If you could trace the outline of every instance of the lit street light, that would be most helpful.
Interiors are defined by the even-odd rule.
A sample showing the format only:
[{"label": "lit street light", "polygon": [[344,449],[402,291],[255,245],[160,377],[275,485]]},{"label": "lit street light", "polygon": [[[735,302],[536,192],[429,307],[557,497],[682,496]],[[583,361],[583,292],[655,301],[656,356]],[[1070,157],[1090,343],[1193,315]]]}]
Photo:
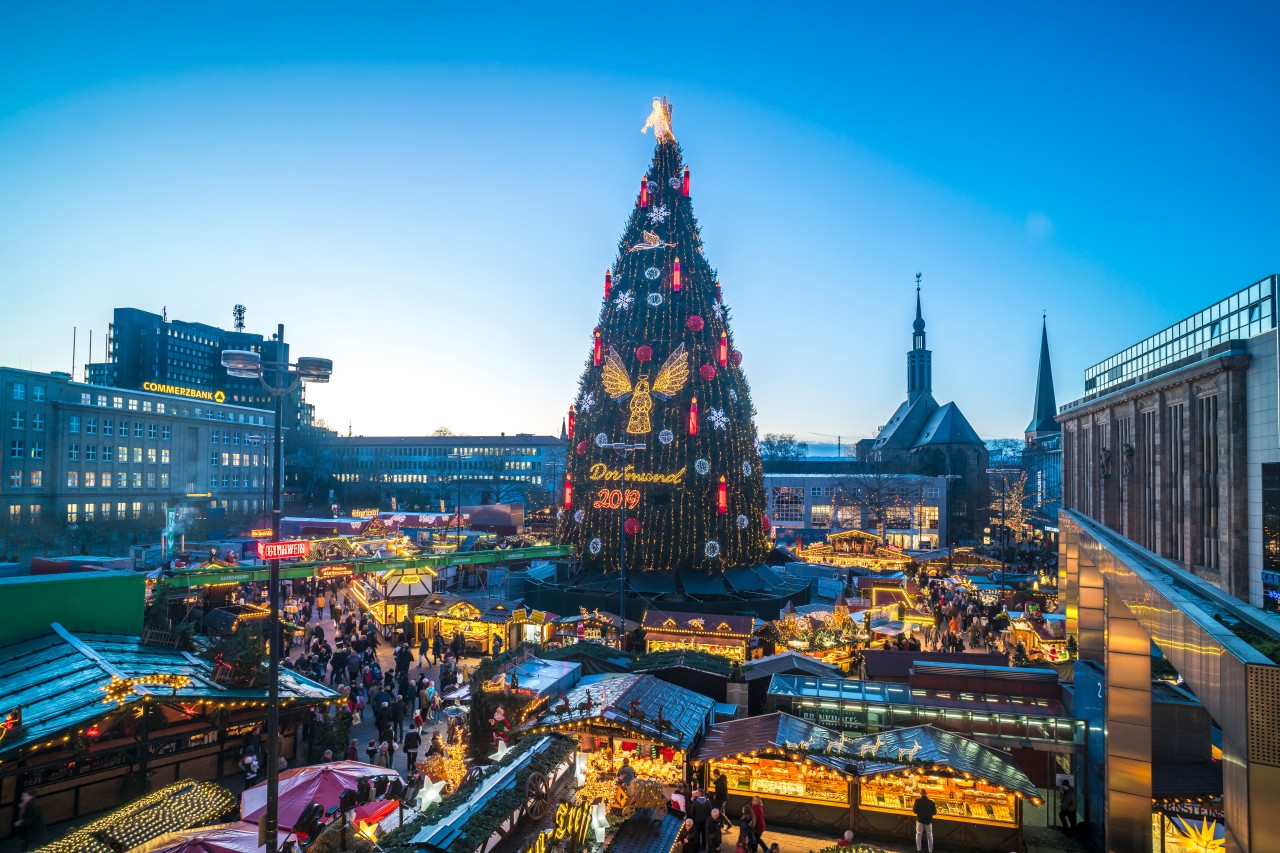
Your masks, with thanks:
[{"label": "lit street light", "polygon": [[[622,458],[622,470],[621,491],[622,495],[620,523],[620,581],[619,640],[621,644],[622,628],[625,619],[626,585],[625,545],[626,539],[626,498],[627,494],[626,483],[627,457],[632,453],[646,449],[646,444],[630,444],[623,442],[615,442],[603,446],[614,451]],[[639,504],[637,499],[637,509]]]}]

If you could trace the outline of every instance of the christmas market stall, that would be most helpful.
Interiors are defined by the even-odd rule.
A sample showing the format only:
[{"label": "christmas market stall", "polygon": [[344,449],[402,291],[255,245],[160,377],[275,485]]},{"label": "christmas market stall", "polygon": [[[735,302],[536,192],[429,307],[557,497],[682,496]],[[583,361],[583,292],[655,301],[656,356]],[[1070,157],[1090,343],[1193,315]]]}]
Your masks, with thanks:
[{"label": "christmas market stall", "polygon": [[[861,763],[853,819],[857,836],[873,835],[903,839],[914,836],[914,804],[922,792],[927,792],[938,808],[933,831],[939,845],[1022,850],[1023,802],[1040,805],[1039,791],[1010,755],[961,736],[925,725],[868,735],[845,742],[845,749]],[[804,744],[790,743],[787,747],[800,750]]]},{"label": "christmas market stall", "polygon": [[[182,778],[208,781],[239,772],[242,759],[261,752],[260,740],[266,705],[266,670],[259,663],[231,660],[217,663],[167,645],[147,645],[136,635],[72,632],[54,622],[46,633],[0,645],[0,712],[14,722],[0,732],[0,814],[12,809],[21,791],[30,791],[38,797],[47,822],[63,821],[116,804],[122,793],[137,789],[138,779],[158,786]],[[338,693],[286,670],[280,676],[282,754],[296,754],[299,726],[311,706],[337,701]]]},{"label": "christmas market stall", "polygon": [[522,728],[533,734],[556,732],[577,737],[581,750],[588,758],[593,796],[614,797],[614,779],[624,759],[628,760],[640,779],[670,786],[684,781],[687,755],[709,729],[715,704],[712,699],[643,673],[586,678],[573,690],[553,701],[545,713]]},{"label": "christmas market stall", "polygon": [[749,616],[684,613],[668,613],[649,609],[642,618],[647,653],[688,649],[719,655],[741,663],[760,654],[753,644],[754,618]]},{"label": "christmas market stall", "polygon": [[719,773],[725,774],[728,787],[728,813],[735,816],[754,795],[762,798],[770,824],[823,827],[837,836],[850,827],[850,804],[855,792],[856,767],[852,754],[843,750],[841,734],[785,713],[774,713],[716,723],[693,755],[693,764],[700,772],[701,784],[710,787]]},{"label": "christmas market stall", "polygon": [[1022,643],[1031,660],[1043,660],[1051,662],[1060,662],[1069,658],[1067,647],[1066,616],[1061,614],[1046,614],[1037,606],[1031,603],[1023,614],[1011,614],[1010,630],[1015,643]]},{"label": "christmas market stall", "polygon": [[555,614],[522,606],[515,609],[512,616],[510,636],[507,647],[514,648],[522,644],[529,644],[544,646],[550,642],[555,631],[557,618]]},{"label": "christmas market stall", "polygon": [[502,650],[514,647],[511,641],[517,611],[524,614],[525,607],[517,601],[481,598],[466,598],[443,594],[435,594],[426,598],[414,612],[419,637],[431,637],[440,632],[446,643],[459,631],[463,636],[468,654],[493,654],[495,642]]},{"label": "christmas market stall", "polygon": [[402,624],[432,595],[436,572],[427,565],[411,569],[394,568],[379,572],[370,572],[353,576],[348,587],[348,596],[358,602],[363,610],[368,612],[385,633],[394,627]]},{"label": "christmas market stall", "polygon": [[554,620],[554,629],[550,640],[552,644],[561,646],[579,642],[593,642],[625,651],[631,651],[631,640],[640,624],[631,620],[621,619],[615,614],[598,610],[589,611],[585,608],[580,608],[577,614],[559,617]]}]

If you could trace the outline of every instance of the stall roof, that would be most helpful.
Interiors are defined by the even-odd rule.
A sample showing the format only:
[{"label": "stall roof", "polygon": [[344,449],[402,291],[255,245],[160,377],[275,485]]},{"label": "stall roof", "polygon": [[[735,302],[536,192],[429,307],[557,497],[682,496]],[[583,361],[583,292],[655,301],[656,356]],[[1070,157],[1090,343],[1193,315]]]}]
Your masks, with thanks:
[{"label": "stall roof", "polygon": [[649,631],[664,631],[680,633],[689,633],[712,634],[745,638],[751,635],[754,628],[754,618],[749,616],[672,612],[665,612],[657,610],[648,610],[643,617],[643,627]]},{"label": "stall roof", "polygon": [[710,574],[688,571],[681,571],[679,575],[682,586],[686,594],[696,596],[716,595],[722,596],[728,593],[723,576],[718,573]]},{"label": "stall roof", "polygon": [[[576,627],[576,623],[599,621],[616,628],[619,621],[618,615],[610,612],[595,610],[596,611],[584,612],[558,617],[553,620],[556,625],[566,625]],[[623,632],[627,633],[635,630],[640,627],[639,623],[628,619],[623,619]]]},{"label": "stall roof", "polygon": [[1012,696],[998,696],[987,694],[914,688],[902,683],[865,681],[854,679],[833,679],[781,674],[773,676],[768,692],[770,696],[783,696],[809,700],[825,700],[912,705],[935,708],[948,708],[1003,713],[1014,713],[1050,717],[1062,716],[1065,712],[1060,702],[1043,698]]},{"label": "stall roof", "polygon": [[429,596],[415,611],[415,615],[428,617],[463,618],[473,621],[501,624],[509,621],[516,610],[524,610],[523,603],[515,601],[487,598],[466,598],[459,596],[439,594]]},{"label": "stall roof", "polygon": [[[186,676],[191,682],[177,689],[139,686],[123,696],[123,706],[139,701],[145,693],[156,697],[191,702],[210,700],[221,702],[236,700],[264,701],[267,688],[240,689],[214,682],[211,662],[168,647],[143,645],[137,636],[80,632],[73,634],[55,622],[47,634],[0,646],[0,709],[22,708],[22,729],[3,738],[0,753],[6,753],[84,726],[120,708],[121,704],[105,702],[105,689],[116,676],[123,679],[161,675]],[[337,699],[338,693],[289,671],[282,671],[280,679],[282,701],[312,703]]]},{"label": "stall roof", "polygon": [[667,572],[648,571],[633,573],[628,579],[629,588],[635,592],[651,594],[658,594],[675,592],[675,576]]},{"label": "stall roof", "polygon": [[856,738],[848,743],[849,750],[861,759],[871,759],[884,766],[877,767],[860,766],[862,775],[867,776],[900,771],[920,762],[946,767],[956,772],[965,773],[1033,799],[1038,799],[1039,791],[1011,757],[1005,753],[966,738],[926,725],[922,725]]},{"label": "stall roof", "polygon": [[509,670],[504,674],[509,679],[513,673],[518,677],[520,687],[531,691],[537,696],[558,694],[571,688],[580,680],[582,668],[581,664],[568,661],[543,659],[532,657]]},{"label": "stall roof", "polygon": [[724,576],[729,585],[738,592],[751,592],[767,590],[769,586],[762,577],[751,569],[746,567],[735,567],[725,571]]},{"label": "stall roof", "polygon": [[[787,751],[803,750],[809,758],[844,772],[846,763],[854,762],[854,753],[846,747],[850,740],[837,732],[782,712],[721,722],[713,726],[693,757],[699,761],[736,756],[772,748]],[[858,770],[863,773],[886,772],[894,768],[891,764],[875,762],[864,764]]]},{"label": "stall roof", "polygon": [[840,668],[817,659],[797,652],[786,651],[749,662],[743,674],[748,682],[778,674],[806,674],[822,678],[839,678],[841,674]]},{"label": "stall roof", "polygon": [[[715,702],[710,698],[666,682],[648,674],[628,674],[597,679],[585,680],[565,696],[572,711],[566,714],[546,713],[533,726],[572,730],[574,723],[606,722],[623,727],[641,736],[683,749],[689,749],[710,721]],[[660,713],[663,721],[670,724],[660,728],[658,724]],[[644,718],[631,715],[633,706]],[[576,710],[582,704],[585,710]]]},{"label": "stall roof", "polygon": [[602,672],[627,672],[633,663],[633,657],[617,649],[594,641],[580,641],[557,648],[545,650],[542,654],[542,658],[578,662],[583,666],[583,676],[598,674]]}]

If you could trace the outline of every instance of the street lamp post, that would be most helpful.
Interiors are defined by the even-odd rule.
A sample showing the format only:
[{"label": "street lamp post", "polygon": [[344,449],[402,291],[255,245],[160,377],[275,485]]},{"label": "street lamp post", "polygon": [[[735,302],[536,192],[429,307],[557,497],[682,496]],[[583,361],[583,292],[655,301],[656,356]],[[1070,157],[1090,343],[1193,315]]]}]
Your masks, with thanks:
[{"label": "street lamp post", "polygon": [[[258,379],[264,390],[274,398],[274,437],[272,487],[272,540],[279,541],[282,514],[283,424],[283,400],[304,382],[328,382],[332,372],[332,360],[310,357],[299,358],[293,365],[283,358],[276,361],[263,361],[261,354],[253,351],[227,350],[222,353],[222,363],[231,377]],[[280,742],[279,719],[280,613],[280,566],[278,558],[270,561],[268,600],[269,606],[267,635],[269,674],[267,705],[267,804],[259,828],[259,838],[264,840],[267,853],[277,853]],[[276,339],[278,357],[284,352],[284,325],[279,323]]]},{"label": "street lamp post", "polygon": [[622,477],[621,481],[620,548],[620,577],[619,642],[621,646],[622,628],[625,618],[626,588],[626,574],[625,553],[626,533],[625,529],[626,519],[626,500],[627,492],[626,485],[627,457],[632,453],[646,449],[646,444],[631,444],[623,442],[615,442],[604,446],[616,451],[621,459]]}]

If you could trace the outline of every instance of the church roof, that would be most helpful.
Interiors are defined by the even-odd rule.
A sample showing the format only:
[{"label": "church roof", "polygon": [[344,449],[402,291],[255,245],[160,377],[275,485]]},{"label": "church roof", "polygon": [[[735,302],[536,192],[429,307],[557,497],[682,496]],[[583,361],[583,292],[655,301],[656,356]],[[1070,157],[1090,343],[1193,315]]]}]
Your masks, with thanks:
[{"label": "church roof", "polygon": [[982,443],[981,439],[954,402],[950,402],[934,412],[917,436],[914,447],[945,444],[965,444]]},{"label": "church roof", "polygon": [[903,402],[876,436],[874,448],[879,449],[895,447],[905,449],[915,446],[917,437],[926,423],[938,408],[938,404],[928,392]]},{"label": "church roof", "polygon": [[1055,419],[1057,409],[1047,337],[1047,320],[1043,326],[1037,378],[1035,400],[1032,419],[1026,430],[1027,433],[1058,433],[1062,431]]}]

